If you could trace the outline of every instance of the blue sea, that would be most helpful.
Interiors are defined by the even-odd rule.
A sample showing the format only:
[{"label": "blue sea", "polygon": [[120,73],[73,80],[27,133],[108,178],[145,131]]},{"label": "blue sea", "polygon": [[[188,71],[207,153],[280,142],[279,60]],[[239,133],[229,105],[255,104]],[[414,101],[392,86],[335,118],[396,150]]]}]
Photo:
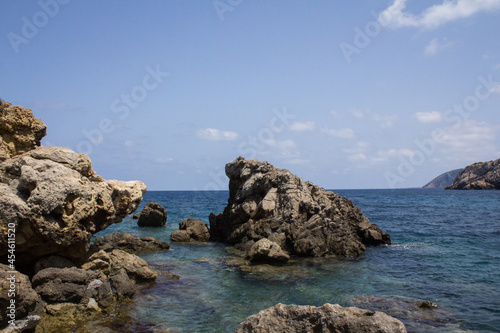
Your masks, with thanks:
[{"label": "blue sea", "polygon": [[[279,303],[321,306],[326,302],[385,311],[406,323],[409,332],[500,332],[500,191],[448,191],[432,189],[400,189],[396,190],[334,190],[354,202],[372,222],[391,235],[393,245],[368,248],[364,255],[355,259],[321,259],[295,258],[285,265],[277,267],[265,265],[251,266],[232,254],[231,249],[221,243],[195,244],[172,244],[172,250],[140,255],[160,273],[156,284],[136,295],[131,314],[134,320],[149,323],[150,331],[187,332],[231,332],[248,316]],[[222,212],[227,202],[229,192],[151,191],[146,193],[139,209],[152,199],[166,207],[168,214],[167,228],[139,228],[131,216],[96,235],[106,235],[116,231],[127,232],[139,237],[154,237],[162,241],[169,241],[170,232],[178,229],[178,222],[191,216],[208,223],[208,214]],[[438,305],[438,309],[414,311],[415,305],[420,300],[429,300]]]}]

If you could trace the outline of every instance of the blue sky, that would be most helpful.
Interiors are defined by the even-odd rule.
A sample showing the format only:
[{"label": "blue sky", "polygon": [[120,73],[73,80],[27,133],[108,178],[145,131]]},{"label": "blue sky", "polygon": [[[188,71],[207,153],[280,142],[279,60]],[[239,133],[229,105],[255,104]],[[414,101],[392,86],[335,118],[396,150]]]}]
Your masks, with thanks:
[{"label": "blue sky", "polygon": [[413,0],[353,1],[237,0],[195,1],[94,1],[42,0],[38,1],[4,1],[0,24],[0,98],[30,109],[48,125],[48,134],[41,144],[66,147],[90,155],[95,170],[105,178],[145,181],[150,190],[227,189],[223,166],[240,155],[269,161],[323,187],[331,189],[409,187],[421,186],[440,173],[481,161],[500,158],[500,38],[500,0],[417,1]]}]

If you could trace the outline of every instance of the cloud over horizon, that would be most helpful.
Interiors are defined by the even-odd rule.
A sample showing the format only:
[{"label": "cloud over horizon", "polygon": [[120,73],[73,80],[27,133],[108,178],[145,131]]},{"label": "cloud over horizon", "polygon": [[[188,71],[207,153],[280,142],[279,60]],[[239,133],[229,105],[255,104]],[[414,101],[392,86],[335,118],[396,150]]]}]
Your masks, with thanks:
[{"label": "cloud over horizon", "polygon": [[211,128],[207,128],[205,129],[201,129],[197,131],[196,132],[196,137],[203,140],[216,141],[231,141],[236,140],[239,136],[237,132],[227,131],[222,131],[217,129]]}]

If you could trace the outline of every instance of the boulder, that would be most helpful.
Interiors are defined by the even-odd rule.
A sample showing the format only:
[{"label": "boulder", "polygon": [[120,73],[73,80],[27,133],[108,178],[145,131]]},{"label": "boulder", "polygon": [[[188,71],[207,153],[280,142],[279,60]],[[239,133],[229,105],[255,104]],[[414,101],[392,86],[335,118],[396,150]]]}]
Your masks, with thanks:
[{"label": "boulder", "polygon": [[167,212],[165,208],[161,205],[152,201],[151,201],[145,205],[139,216],[138,222],[138,226],[143,227],[161,227],[165,226],[167,218]]},{"label": "boulder", "polygon": [[39,118],[34,118],[31,110],[23,108],[19,106],[13,106],[8,102],[0,101],[0,161],[19,155],[40,146],[41,139],[46,135],[46,126]]},{"label": "boulder", "polygon": [[458,175],[450,186],[446,187],[446,189],[450,190],[500,190],[500,158],[494,161],[484,162],[479,162],[468,166],[462,171]]},{"label": "boulder", "polygon": [[363,253],[367,245],[390,244],[390,236],[371,223],[351,201],[337,194],[319,187],[294,175],[285,169],[278,169],[267,162],[262,162],[255,159],[249,160],[240,157],[226,166],[226,174],[229,178],[229,195],[228,204],[222,213],[210,215],[210,233],[212,241],[221,241],[236,245],[247,252],[256,241],[265,238],[278,244],[281,249],[291,254],[303,256],[357,256]]},{"label": "boulder", "polygon": [[179,221],[179,230],[172,232],[171,237],[172,242],[189,242],[193,241],[198,242],[204,242],[209,241],[210,237],[209,229],[207,225],[203,222],[199,220],[190,217],[186,220]]},{"label": "boulder", "polygon": [[320,307],[278,304],[273,307],[262,311],[255,315],[249,317],[236,328],[235,333],[281,332],[294,333],[336,332],[353,333],[377,333],[381,332],[390,333],[407,333],[406,328],[402,322],[381,312],[376,312],[352,307],[344,308],[338,305],[326,304]]},{"label": "boulder", "polygon": [[34,268],[35,274],[44,269],[49,268],[66,268],[73,267],[77,266],[71,261],[64,257],[56,255],[49,255],[51,256],[44,257],[40,259],[35,263]]},{"label": "boulder", "polygon": [[134,219],[139,219],[141,213],[139,212],[135,213],[132,217]]},{"label": "boulder", "polygon": [[106,236],[96,238],[95,242],[91,245],[90,253],[94,253],[101,250],[110,251],[114,249],[119,249],[129,253],[131,253],[161,251],[168,250],[171,246],[166,242],[161,242],[152,237],[139,238],[127,233],[116,232]]},{"label": "boulder", "polygon": [[251,262],[256,263],[282,263],[288,261],[291,257],[283,251],[279,245],[275,242],[273,242],[266,238],[263,238],[258,241],[254,243],[250,249],[247,257]]},{"label": "boulder", "polygon": [[[37,305],[41,300],[38,294],[33,290],[31,282],[27,276],[15,270],[13,270],[8,266],[0,263],[0,328],[5,327],[11,319],[19,320],[27,316],[30,312],[34,311]],[[16,300],[12,316],[8,308],[11,304],[12,299]]]},{"label": "boulder", "polygon": [[16,228],[16,259],[18,264],[30,264],[47,255],[56,254],[72,259],[80,258],[87,252],[92,235],[114,223],[121,222],[124,217],[137,208],[147,187],[140,181],[125,182],[113,180],[105,181],[92,170],[90,159],[85,155],[76,153],[66,148],[48,147],[40,147],[33,150],[6,160],[0,163],[0,220],[2,224],[0,231],[0,256],[5,255],[7,250],[7,224]]}]

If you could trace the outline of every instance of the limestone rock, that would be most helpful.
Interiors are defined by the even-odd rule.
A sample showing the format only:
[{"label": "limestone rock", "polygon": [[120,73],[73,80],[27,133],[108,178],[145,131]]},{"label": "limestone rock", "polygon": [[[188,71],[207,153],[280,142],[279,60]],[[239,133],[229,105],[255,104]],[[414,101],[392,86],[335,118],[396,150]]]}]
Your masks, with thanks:
[{"label": "limestone rock", "polygon": [[139,216],[138,222],[138,226],[143,227],[160,227],[165,226],[167,218],[167,212],[165,208],[161,205],[152,201],[151,201],[145,205]]},{"label": "limestone rock", "polygon": [[170,247],[167,242],[161,242],[152,237],[139,238],[127,233],[114,232],[106,237],[97,237],[89,252],[94,253],[102,250],[109,251],[115,249],[119,249],[129,253],[131,253],[161,251],[168,250]]},{"label": "limestone rock", "polygon": [[6,326],[10,320],[14,319],[13,316],[9,318],[10,310],[7,309],[11,304],[11,290],[15,289],[15,319],[18,320],[23,318],[33,311],[41,300],[37,293],[33,290],[31,282],[27,276],[17,271],[13,270],[8,266],[0,263],[0,328]]},{"label": "limestone rock", "polygon": [[34,118],[31,110],[23,108],[19,106],[13,106],[8,102],[0,101],[0,161],[23,153],[31,150],[40,145],[40,141],[46,134],[46,127],[40,119]]},{"label": "limestone rock", "polygon": [[86,253],[92,235],[114,223],[118,223],[128,214],[136,210],[147,188],[142,182],[136,181],[125,182],[113,180],[105,181],[93,172],[90,159],[85,155],[76,153],[66,148],[52,147],[40,147],[0,163],[0,256],[6,255],[7,246],[7,224],[14,225],[16,230],[16,259],[19,264],[29,264],[44,256],[57,254],[70,258],[80,258]]},{"label": "limestone rock", "polygon": [[172,232],[171,237],[172,242],[189,242],[193,241],[204,242],[209,241],[210,237],[209,229],[205,223],[199,220],[190,217],[186,220],[179,221],[179,230]]},{"label": "limestone rock", "polygon": [[236,328],[235,333],[251,333],[283,332],[292,333],[338,332],[351,333],[377,333],[381,332],[390,333],[407,333],[406,328],[402,322],[381,312],[375,312],[352,307],[344,308],[338,305],[326,304],[320,307],[309,306],[287,305],[279,304],[271,308],[262,311],[255,315],[249,317]]},{"label": "limestone rock", "polygon": [[256,242],[250,249],[248,254],[248,258],[251,262],[256,263],[261,263],[259,262],[268,263],[282,263],[288,261],[291,257],[285,253],[277,243],[273,242],[266,238],[263,238]]},{"label": "limestone rock", "polygon": [[466,167],[455,179],[452,185],[446,187],[446,189],[463,190],[500,190],[500,159],[493,161],[476,163]]},{"label": "limestone rock", "polygon": [[222,241],[237,245],[247,251],[253,243],[263,238],[277,243],[282,249],[290,254],[305,256],[329,256],[333,255],[350,256],[357,256],[363,253],[367,245],[390,244],[390,236],[371,223],[351,201],[337,194],[323,189],[292,174],[288,170],[277,169],[269,163],[256,160],[248,160],[241,157],[226,165],[226,174],[229,178],[229,200],[224,212],[217,215],[210,214],[210,228],[211,240]]}]

